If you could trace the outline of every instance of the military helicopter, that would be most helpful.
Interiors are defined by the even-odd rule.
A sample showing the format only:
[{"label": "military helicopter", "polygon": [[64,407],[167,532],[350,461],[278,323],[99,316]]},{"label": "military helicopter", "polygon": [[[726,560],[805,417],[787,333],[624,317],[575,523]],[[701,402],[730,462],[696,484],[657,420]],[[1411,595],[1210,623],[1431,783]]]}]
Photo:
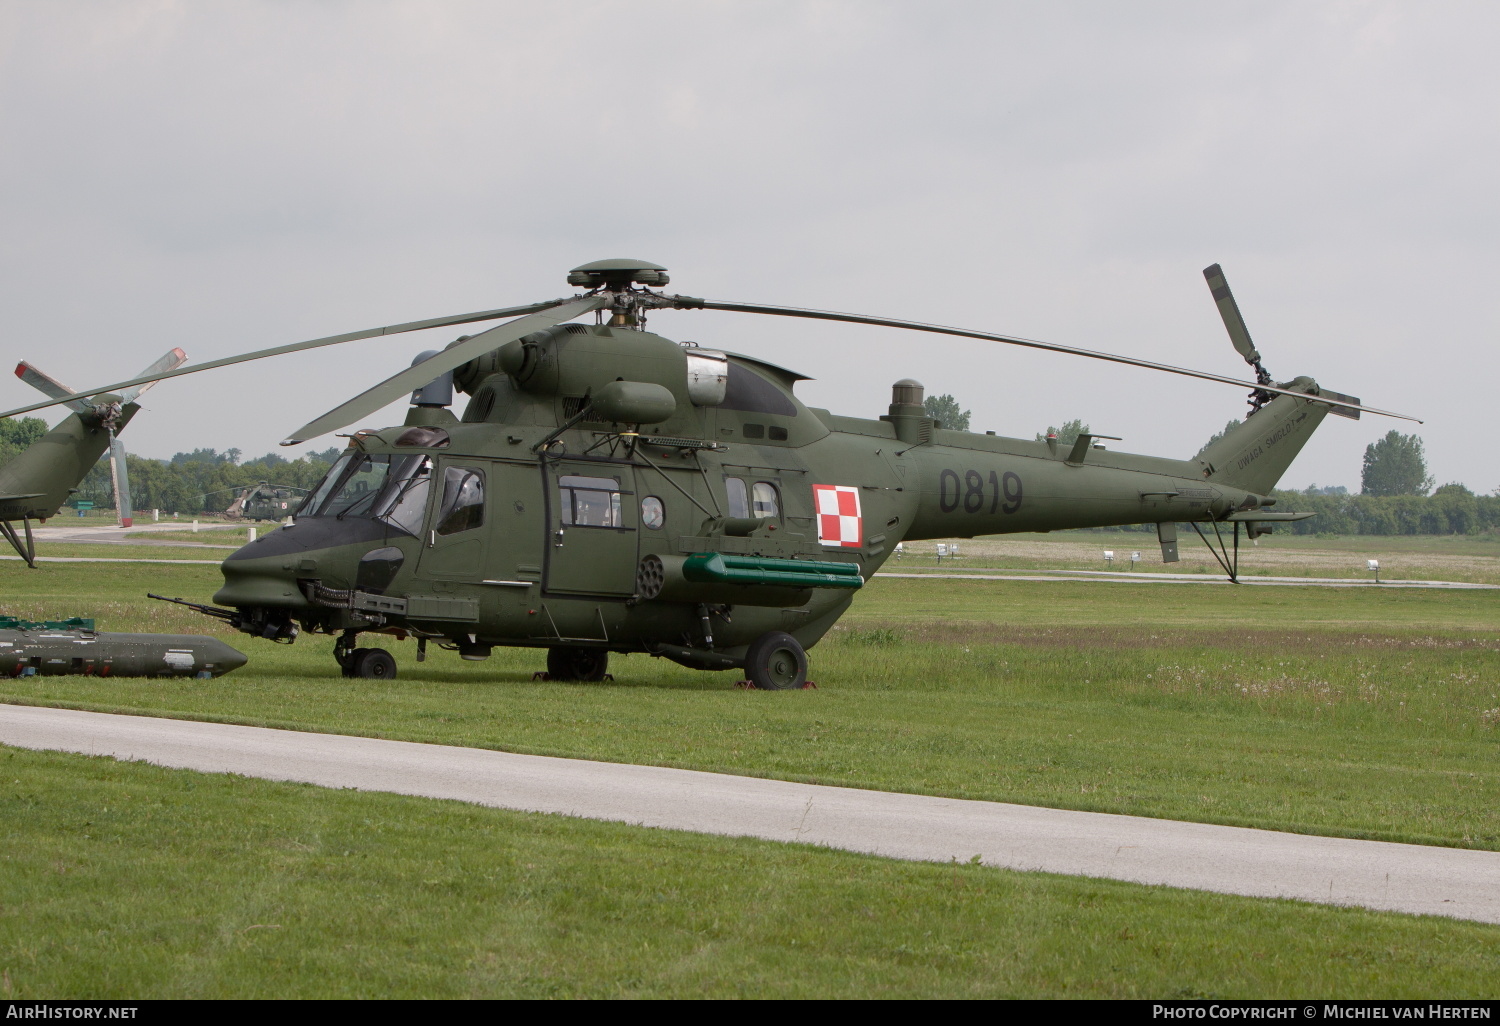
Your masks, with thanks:
[{"label": "military helicopter", "polygon": [[[1274,511],[1269,492],[1326,414],[1383,413],[1301,377],[1276,384],[1266,372],[1218,266],[1205,272],[1234,346],[1256,371],[1256,382],[999,334],[887,318],[666,295],[667,269],[647,261],[616,259],[584,264],[567,275],[575,297],[337,335],[183,368],[168,376],[380,335],[512,317],[517,319],[458,340],[297,430],[286,445],[346,427],[412,390],[412,406],[401,426],[353,432],[342,456],[296,511],[292,522],[229,555],[214,605],[182,602],[261,638],[290,644],[303,632],[334,635],[333,656],[349,677],[393,678],[397,665],[386,649],[358,646],[361,634],[414,638],[419,662],[429,642],[479,661],[497,646],[544,647],[552,679],[593,682],[604,678],[610,653],[646,653],[704,670],[742,669],[758,689],[793,689],[806,683],[807,653],[849,606],[856,592],[902,541],[1155,522],[1165,561],[1177,559],[1177,522],[1210,526],[1230,577],[1235,577],[1240,527],[1255,535],[1308,514]],[[922,384],[906,378],[894,383],[888,415],[870,421],[806,407],[794,392],[803,375],[753,357],[677,342],[646,330],[646,315],[658,310],[721,310],[902,328],[1061,352],[1251,388],[1251,412],[1244,424],[1188,460],[1110,452],[1088,433],[1070,446],[947,429],[924,414]],[[454,387],[471,397],[461,417],[450,411]],[[592,312],[594,324],[569,323]]]},{"label": "military helicopter", "polygon": [[285,519],[298,508],[309,490],[295,486],[276,485],[263,481],[255,485],[216,490],[197,496],[201,500],[206,500],[209,496],[230,492],[236,493],[235,497],[223,511],[225,518],[264,521],[272,521]]},{"label": "military helicopter", "polygon": [[[139,378],[116,393],[78,393],[24,361],[17,365],[15,375],[51,397],[51,402],[27,408],[36,409],[61,402],[75,412],[0,469],[0,533],[30,567],[35,568],[35,547],[31,519],[45,520],[56,514],[106,449],[111,451],[111,466],[119,524],[127,528],[133,524],[125,450],[118,436],[139,409],[136,399],[159,380],[163,373],[181,366],[187,358],[183,350],[174,348],[143,371]],[[23,523],[23,532],[16,531],[14,520]]]}]

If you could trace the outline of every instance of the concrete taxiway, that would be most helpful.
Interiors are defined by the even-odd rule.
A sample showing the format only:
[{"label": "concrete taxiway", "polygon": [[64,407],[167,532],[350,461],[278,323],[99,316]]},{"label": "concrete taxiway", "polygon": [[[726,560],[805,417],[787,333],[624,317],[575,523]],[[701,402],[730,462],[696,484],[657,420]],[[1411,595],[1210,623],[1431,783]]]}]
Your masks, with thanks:
[{"label": "concrete taxiway", "polygon": [[494,807],[607,820],[650,827],[812,844],[901,859],[944,862],[977,858],[987,865],[1253,896],[1284,898],[1500,923],[1500,853],[1281,833],[1271,831],[826,786],[657,767],[626,765],[337,735],[0,704],[0,743],[25,748],[77,752],[185,769],[464,801]]}]

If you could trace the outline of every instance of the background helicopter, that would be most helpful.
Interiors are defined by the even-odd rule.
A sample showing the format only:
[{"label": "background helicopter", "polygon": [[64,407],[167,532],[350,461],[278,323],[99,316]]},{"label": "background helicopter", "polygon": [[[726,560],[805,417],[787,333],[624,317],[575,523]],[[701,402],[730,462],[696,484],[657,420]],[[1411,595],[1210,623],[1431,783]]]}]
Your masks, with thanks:
[{"label": "background helicopter", "polygon": [[[795,688],[806,681],[807,655],[901,540],[1156,522],[1164,560],[1177,559],[1176,522],[1230,526],[1237,550],[1240,525],[1258,533],[1301,514],[1270,511],[1270,490],[1328,411],[1354,416],[1368,407],[1302,377],[1277,384],[1266,373],[1217,265],[1205,272],[1236,349],[1257,370],[1255,383],[1121,356],[989,333],[871,316],[698,299],[650,291],[669,282],[665,269],[641,260],[604,260],[574,268],[567,281],[588,291],[575,297],[331,336],[180,369],[169,376],[389,333],[509,317],[519,318],[421,356],[408,368],[297,430],[285,445],[342,428],[415,389],[404,425],[354,433],[344,454],[297,511],[294,522],[226,558],[216,606],[184,603],[263,638],[291,643],[302,630],[337,635],[333,653],[347,675],[390,678],[397,666],[384,649],[356,647],[361,632],[416,638],[419,662],[429,641],[481,660],[497,645],[547,648],[549,673],[558,680],[601,680],[609,652],[645,652],[706,670],[742,667],[757,688]],[[657,309],[722,310],[898,327],[1080,355],[1252,388],[1250,418],[1190,460],[1109,453],[1089,434],[1071,446],[947,430],[924,415],[920,383],[896,381],[888,416],[866,421],[804,406],[793,392],[801,374],[748,357],[675,342],[645,330],[646,315]],[[448,410],[454,386],[472,397],[461,419]],[[1236,566],[1221,537],[1219,551],[1232,577]],[[593,311],[596,324],[564,323]]]},{"label": "background helicopter", "polygon": [[223,515],[230,519],[244,519],[262,521],[280,521],[291,515],[301,504],[309,489],[294,486],[276,485],[263,481],[254,485],[241,488],[221,489],[199,495],[198,499],[203,500],[212,495],[234,492],[236,496],[223,511]]},{"label": "background helicopter", "polygon": [[[45,520],[56,514],[106,449],[110,449],[112,474],[119,526],[128,527],[133,523],[125,448],[117,436],[140,408],[134,401],[159,380],[162,373],[179,367],[187,360],[184,351],[176,347],[146,368],[132,384],[112,393],[79,394],[24,361],[17,365],[16,376],[75,412],[0,469],[0,532],[29,566],[35,568],[35,549],[30,520]],[[13,521],[22,521],[22,532],[16,531]]]}]

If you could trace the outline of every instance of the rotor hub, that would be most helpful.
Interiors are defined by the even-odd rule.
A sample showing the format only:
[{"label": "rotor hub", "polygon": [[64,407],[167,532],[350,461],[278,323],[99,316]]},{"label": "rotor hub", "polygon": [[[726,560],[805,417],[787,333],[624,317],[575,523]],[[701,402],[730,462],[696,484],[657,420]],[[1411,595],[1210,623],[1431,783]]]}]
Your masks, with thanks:
[{"label": "rotor hub", "polygon": [[591,290],[603,288],[608,291],[626,291],[633,285],[660,287],[669,284],[667,269],[658,264],[636,259],[616,258],[595,261],[581,265],[569,272],[567,279],[569,285],[585,287]]}]

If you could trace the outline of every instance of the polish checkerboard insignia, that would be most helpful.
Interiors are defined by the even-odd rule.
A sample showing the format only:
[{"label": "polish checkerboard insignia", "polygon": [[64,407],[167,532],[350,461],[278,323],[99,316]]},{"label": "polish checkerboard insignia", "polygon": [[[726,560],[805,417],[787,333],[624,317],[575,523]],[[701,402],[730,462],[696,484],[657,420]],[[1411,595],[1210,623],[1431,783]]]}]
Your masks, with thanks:
[{"label": "polish checkerboard insignia", "polygon": [[858,486],[851,486],[813,484],[813,488],[820,543],[826,547],[860,547],[863,543],[860,497]]}]

